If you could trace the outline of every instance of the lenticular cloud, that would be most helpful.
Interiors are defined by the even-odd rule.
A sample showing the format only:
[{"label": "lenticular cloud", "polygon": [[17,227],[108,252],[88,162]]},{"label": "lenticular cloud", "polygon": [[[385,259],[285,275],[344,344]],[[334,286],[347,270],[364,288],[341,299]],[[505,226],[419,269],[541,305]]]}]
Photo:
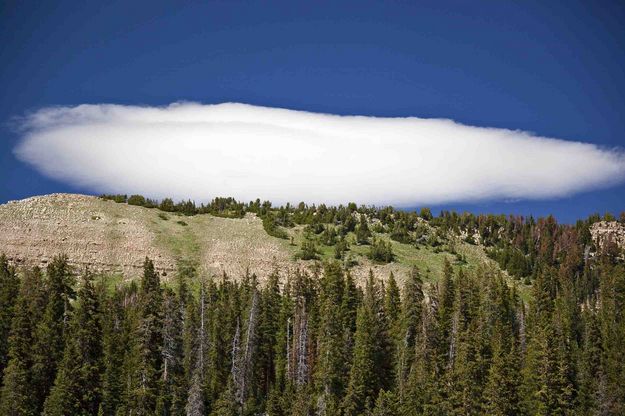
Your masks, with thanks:
[{"label": "lenticular cloud", "polygon": [[217,196],[233,196],[239,200],[266,199],[276,202],[308,202],[386,204],[404,206],[490,199],[535,199],[561,197],[585,190],[608,186],[625,179],[625,157],[622,151],[601,149],[594,145],[535,136],[527,132],[467,126],[449,120],[412,118],[382,118],[358,116],[339,116],[229,103],[214,105],[177,103],[164,107],[147,107],[112,105],[86,105],[42,109],[21,119],[23,138],[15,149],[16,155],[50,177],[101,192],[138,193],[153,197],[191,198],[201,202]]}]

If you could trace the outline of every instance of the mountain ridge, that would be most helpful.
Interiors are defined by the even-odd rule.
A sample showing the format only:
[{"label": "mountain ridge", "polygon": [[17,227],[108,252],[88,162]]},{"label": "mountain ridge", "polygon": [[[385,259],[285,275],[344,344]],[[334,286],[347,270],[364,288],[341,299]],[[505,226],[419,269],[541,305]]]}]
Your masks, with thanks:
[{"label": "mountain ridge", "polygon": [[[207,274],[239,277],[248,272],[257,274],[262,281],[274,270],[288,274],[297,269],[310,269],[316,262],[296,259],[299,244],[303,239],[303,226],[286,229],[291,240],[272,237],[263,229],[262,220],[252,213],[247,213],[241,218],[225,218],[209,214],[186,216],[80,194],[56,193],[32,197],[0,205],[0,252],[5,252],[9,260],[17,265],[44,266],[57,254],[67,254],[71,264],[80,268],[87,266],[93,271],[136,277],[140,274],[145,256],[152,259],[157,270],[165,276],[175,271],[182,264],[190,264]],[[351,267],[351,272],[357,280],[365,279],[370,269],[380,276],[387,276],[392,271],[401,281],[408,273],[411,265],[417,265],[427,274],[431,272],[433,280],[442,270],[444,259],[455,260],[452,254],[426,248],[419,249],[407,244],[402,244],[392,241],[397,260],[387,264],[378,264],[365,257],[366,246],[353,246],[351,251],[359,263]],[[479,247],[460,242],[456,245],[462,256],[468,256],[471,268],[482,262],[494,264]],[[331,257],[325,248],[326,256],[320,255],[322,259]]]}]

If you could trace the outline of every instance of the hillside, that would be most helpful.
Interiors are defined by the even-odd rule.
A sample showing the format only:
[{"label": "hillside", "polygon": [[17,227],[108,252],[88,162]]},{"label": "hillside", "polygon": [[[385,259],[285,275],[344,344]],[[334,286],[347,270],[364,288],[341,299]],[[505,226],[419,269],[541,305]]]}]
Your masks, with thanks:
[{"label": "hillside", "polygon": [[[224,218],[208,214],[185,216],[84,195],[66,194],[52,194],[33,197],[0,205],[0,248],[15,264],[46,265],[56,253],[67,254],[71,264],[81,267],[88,266],[93,270],[135,276],[141,273],[141,267],[146,256],[154,260],[156,268],[166,276],[173,272],[180,263],[195,265],[200,271],[218,275],[224,272],[236,278],[242,276],[247,269],[263,279],[276,268],[284,272],[313,266],[314,261],[295,260],[295,256],[303,239],[304,226],[296,226],[286,230],[293,240],[273,237],[266,233],[259,218],[250,212],[242,218]],[[352,245],[350,258],[355,264],[350,269],[356,279],[363,279],[371,268],[379,276],[386,276],[392,270],[401,281],[412,265],[419,266],[427,279],[435,279],[440,275],[445,257],[461,267],[472,268],[485,262],[494,263],[487,258],[482,247],[455,238],[453,245],[457,255],[425,245],[418,246],[391,241],[396,260],[388,264],[375,264],[366,257],[367,246]],[[320,245],[321,258],[332,258],[332,249]]]},{"label": "hillside", "polygon": [[[231,198],[217,198],[208,205],[164,199],[157,204],[138,195],[89,196],[56,194],[0,205],[0,250],[11,258],[0,257],[0,414],[44,414],[54,416],[73,414],[136,415],[140,414],[205,415],[423,415],[436,408],[452,413],[535,415],[548,414],[624,414],[625,272],[624,261],[625,217],[593,216],[574,225],[558,224],[555,219],[445,212],[434,218],[427,208],[416,214],[387,207],[305,205],[274,207],[268,202],[239,203]],[[72,265],[106,272],[95,278],[89,273],[77,276]],[[297,268],[314,271],[325,258],[319,274],[294,272],[287,281],[284,274]],[[235,279],[202,279],[207,275],[225,272]],[[10,263],[47,265],[46,269],[15,267]],[[245,278],[247,268],[261,279]]]}]

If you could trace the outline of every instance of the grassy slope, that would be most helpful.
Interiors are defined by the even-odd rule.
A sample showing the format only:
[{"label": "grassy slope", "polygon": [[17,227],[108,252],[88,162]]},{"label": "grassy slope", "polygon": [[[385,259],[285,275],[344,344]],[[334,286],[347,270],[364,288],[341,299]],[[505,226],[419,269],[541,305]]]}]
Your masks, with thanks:
[{"label": "grassy slope", "polygon": [[[188,217],[159,211],[155,209],[142,208],[147,226],[155,234],[155,244],[170,254],[179,265],[192,265],[204,272],[216,272],[206,265],[216,258],[224,262],[237,262],[241,264],[239,271],[245,269],[246,262],[259,261],[259,257],[276,258],[283,264],[287,263],[296,264],[294,259],[303,239],[303,226],[298,226],[287,231],[293,236],[295,245],[291,245],[289,241],[269,236],[263,229],[259,220],[251,216],[244,219],[227,219],[205,214]],[[391,241],[396,260],[390,265],[374,265],[366,256],[370,247],[351,244],[350,251],[358,262],[353,271],[355,276],[363,277],[371,267],[381,277],[386,277],[391,270],[401,282],[411,266],[416,265],[421,271],[425,281],[431,283],[436,282],[441,275],[445,257],[449,260],[456,269],[472,270],[485,263],[498,267],[495,263],[487,257],[482,247],[470,244],[458,239],[454,243],[456,252],[464,256],[467,263],[459,262],[454,254],[425,245],[416,246]],[[333,260],[334,247],[319,245],[322,260]],[[529,288],[519,284],[519,289],[523,298],[527,299]],[[265,271],[270,272],[272,267],[268,264]],[[121,209],[125,204],[113,204]],[[355,241],[354,235],[349,235],[348,239]],[[182,221],[188,225],[181,225],[178,221]],[[387,241],[389,236],[382,235]],[[299,262],[305,264],[311,262]]]},{"label": "grassy slope", "polygon": [[[421,272],[425,282],[430,284],[438,281],[441,276],[445,259],[448,259],[455,269],[474,270],[481,265],[487,264],[499,270],[498,264],[489,258],[481,246],[469,244],[458,238],[454,239],[455,250],[465,258],[466,262],[459,262],[456,255],[444,250],[437,250],[430,246],[420,244],[417,248],[413,245],[400,243],[389,239],[388,235],[378,234],[378,236],[390,241],[395,258],[394,267],[387,267],[382,270],[391,269],[400,282],[412,266],[417,266]],[[351,233],[346,237],[350,243],[350,252],[355,254],[360,268],[367,270],[374,264],[366,257],[370,246],[354,244],[355,235]],[[293,256],[298,250],[304,238],[302,225],[289,230],[294,239],[295,246],[290,247]],[[318,245],[322,260],[330,260],[334,258],[334,246]],[[520,295],[524,300],[528,299],[530,287],[517,283]],[[514,280],[508,277],[510,284],[514,284]],[[383,273],[379,277],[387,277]]]}]

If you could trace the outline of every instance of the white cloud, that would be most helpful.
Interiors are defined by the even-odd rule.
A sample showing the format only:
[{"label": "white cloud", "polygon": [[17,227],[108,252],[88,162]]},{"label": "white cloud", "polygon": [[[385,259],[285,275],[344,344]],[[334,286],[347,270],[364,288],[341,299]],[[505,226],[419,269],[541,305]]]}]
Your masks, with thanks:
[{"label": "white cloud", "polygon": [[23,137],[14,154],[48,176],[100,192],[139,193],[153,197],[191,198],[201,202],[216,196],[233,196],[239,200],[266,199],[276,202],[308,202],[386,204],[405,206],[486,199],[536,199],[560,197],[617,183],[625,179],[625,154],[620,150],[602,149],[594,145],[535,136],[527,132],[467,126],[445,119],[387,118],[329,115],[237,104],[204,105],[193,103],[178,103],[163,107],[147,107],[112,105],[87,105],[45,108],[21,119]]}]

